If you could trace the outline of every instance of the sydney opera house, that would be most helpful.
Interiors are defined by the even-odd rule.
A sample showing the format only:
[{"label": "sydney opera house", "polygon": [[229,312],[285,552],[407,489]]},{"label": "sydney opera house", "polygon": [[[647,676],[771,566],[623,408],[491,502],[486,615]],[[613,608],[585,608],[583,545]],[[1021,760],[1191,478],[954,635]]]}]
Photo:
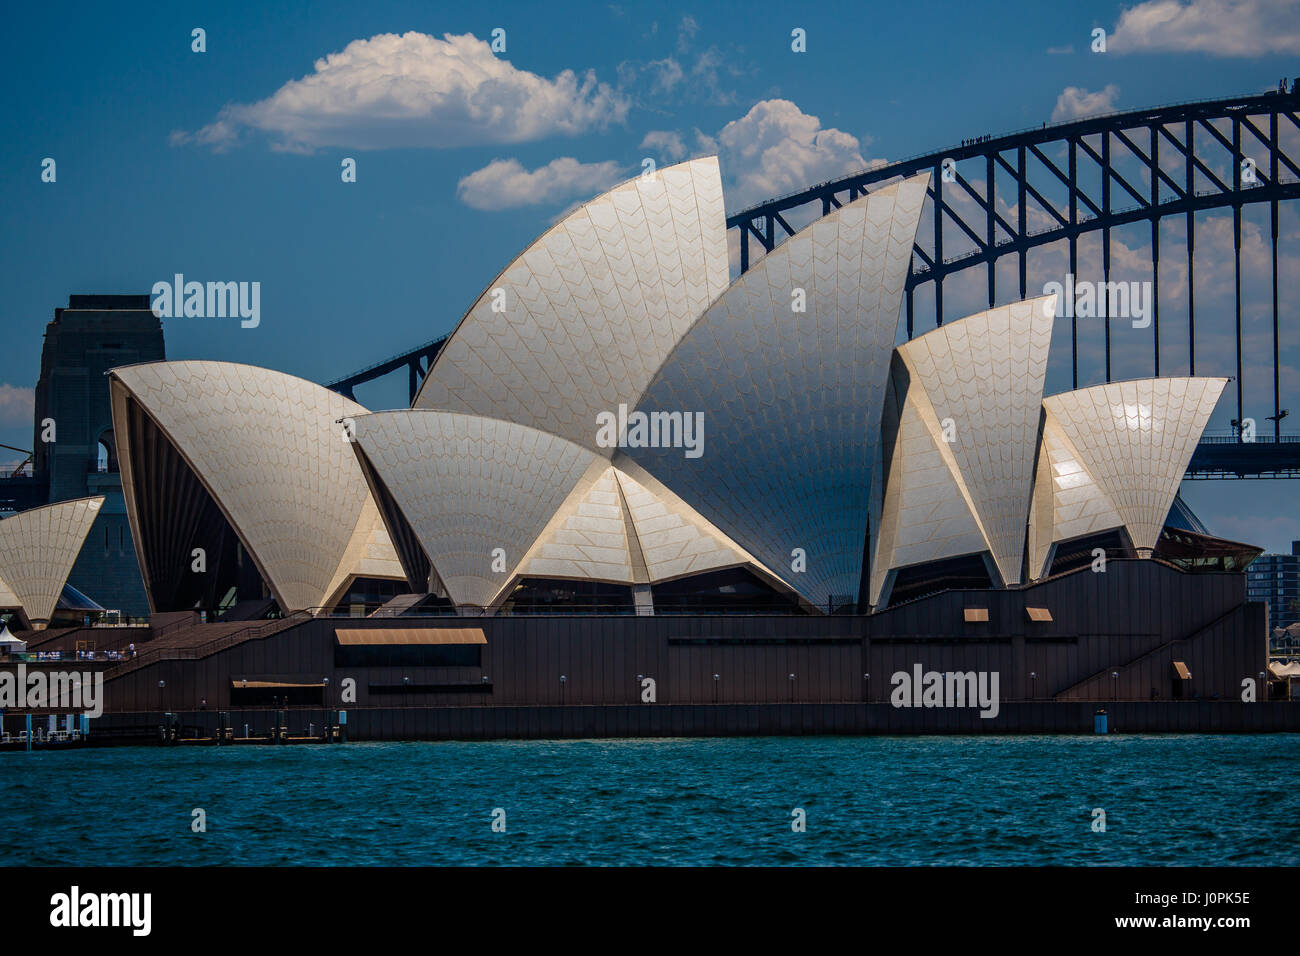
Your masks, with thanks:
[{"label": "sydney opera house", "polygon": [[[1044,395],[1057,302],[1050,296],[998,306],[900,342],[898,319],[928,177],[899,180],[829,212],[731,282],[718,162],[705,157],[629,181],[573,211],[519,254],[475,301],[434,358],[411,408],[373,412],[324,387],[265,368],[201,360],[119,366],[111,375],[113,424],[130,525],[154,619],[178,622],[109,678],[120,709],[158,709],[167,684],[226,708],[274,701],[324,703],[344,675],[365,675],[354,708],[416,709],[427,723],[373,735],[432,734],[438,708],[570,704],[617,708],[653,702],[676,704],[868,703],[887,699],[889,674],[914,666],[1000,670],[1008,699],[1069,701],[1235,698],[1264,663],[1263,608],[1246,600],[1243,569],[1259,550],[1212,537],[1176,496],[1190,458],[1226,380],[1165,376]],[[608,732],[637,732],[636,718],[620,717]],[[854,729],[830,718],[813,729]]]}]

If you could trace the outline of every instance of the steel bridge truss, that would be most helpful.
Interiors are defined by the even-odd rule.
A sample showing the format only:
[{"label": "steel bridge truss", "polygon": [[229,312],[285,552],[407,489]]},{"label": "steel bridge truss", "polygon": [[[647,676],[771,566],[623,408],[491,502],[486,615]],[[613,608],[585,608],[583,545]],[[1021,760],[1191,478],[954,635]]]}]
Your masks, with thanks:
[{"label": "steel bridge truss", "polygon": [[[1027,298],[1029,250],[1061,241],[1068,243],[1070,275],[1078,276],[1078,241],[1084,234],[1101,232],[1103,288],[1111,288],[1111,233],[1119,227],[1144,222],[1150,225],[1152,276],[1153,375],[1160,375],[1160,222],[1168,217],[1185,217],[1188,288],[1187,328],[1189,373],[1195,374],[1195,267],[1196,213],[1227,208],[1233,213],[1237,414],[1234,423],[1243,421],[1241,255],[1243,206],[1266,202],[1270,209],[1272,274],[1274,449],[1281,437],[1278,280],[1279,202],[1300,197],[1300,156],[1284,147],[1284,138],[1300,132],[1300,96],[1293,90],[1119,113],[967,142],[961,146],[896,162],[760,204],[729,217],[727,227],[739,230],[741,272],[750,268],[752,241],[766,252],[795,231],[789,219],[827,213],[893,179],[929,171],[930,224],[922,223],[905,292],[907,338],[915,336],[914,293],[927,284],[932,288],[937,322],[943,323],[944,280],[967,269],[985,267],[988,307],[997,305],[996,263],[1004,256],[1017,257],[1020,299]],[[1078,316],[1071,316],[1072,384],[1079,387]],[[1111,324],[1105,320],[1105,380],[1111,381]],[[1031,231],[1028,219],[1036,211],[1052,220],[1049,227]],[[1215,170],[1206,149],[1229,164],[1230,174]],[[998,195],[999,176],[1013,184],[1012,194]],[[956,239],[964,248],[959,255],[944,257]]]},{"label": "steel bridge truss", "polygon": [[[1232,210],[1235,295],[1236,438],[1202,442],[1188,477],[1300,477],[1299,444],[1282,436],[1278,284],[1279,202],[1300,198],[1300,156],[1283,143],[1300,133],[1300,89],[1119,113],[970,141],[960,146],[882,166],[763,203],[729,217],[727,226],[739,231],[741,272],[749,269],[753,241],[767,253],[797,229],[790,223],[822,216],[890,180],[929,171],[930,223],[921,226],[904,295],[907,338],[915,335],[915,293],[929,284],[938,323],[943,323],[944,280],[968,269],[985,268],[988,307],[997,305],[997,263],[1004,255],[1017,257],[1019,299],[1028,297],[1028,252],[1064,240],[1068,245],[1070,275],[1078,276],[1078,242],[1084,234],[1101,233],[1103,289],[1111,288],[1112,231],[1136,223],[1149,223],[1152,276],[1153,375],[1160,375],[1160,223],[1172,217],[1184,217],[1188,296],[1187,312],[1173,320],[1187,323],[1189,374],[1196,371],[1195,249],[1197,212]],[[1243,422],[1242,221],[1244,206],[1265,202],[1270,210],[1272,271],[1273,440],[1247,443],[1237,423]],[[446,336],[330,383],[329,387],[352,398],[354,387],[406,367],[412,401]],[[1078,316],[1071,317],[1072,387],[1079,386]],[[1106,380],[1111,381],[1111,322],[1104,319]],[[999,177],[1014,184],[1010,193],[998,191]],[[1031,229],[1030,216],[1051,223],[1045,228]]]}]

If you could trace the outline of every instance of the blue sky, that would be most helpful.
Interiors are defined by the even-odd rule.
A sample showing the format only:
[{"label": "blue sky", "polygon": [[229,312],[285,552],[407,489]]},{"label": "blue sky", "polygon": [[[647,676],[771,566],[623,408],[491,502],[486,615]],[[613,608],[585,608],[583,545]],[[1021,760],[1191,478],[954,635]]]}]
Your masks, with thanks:
[{"label": "blue sky", "polygon": [[[194,279],[261,281],[261,325],[243,330],[235,320],[173,319],[164,323],[169,357],[250,361],[323,382],[445,333],[508,261],[571,205],[636,172],[647,155],[661,163],[707,151],[720,153],[729,210],[883,160],[1076,115],[1261,91],[1300,71],[1300,5],[1295,0],[1118,4],[823,3],[591,4],[376,2],[316,3],[291,12],[254,4],[27,4],[8,10],[0,48],[6,103],[0,114],[0,276],[4,290],[0,442],[30,446],[30,406],[44,327],[70,293],[142,293],[179,271]],[[1192,483],[1185,492],[1217,532],[1280,549],[1300,534],[1293,484]],[[357,395],[375,408],[403,404],[405,383],[399,376]],[[1094,27],[1107,30],[1111,49],[1103,56],[1088,51]],[[1292,243],[1282,284],[1300,293]],[[342,158],[357,159],[357,183],[340,182]],[[790,33],[804,28],[808,53],[791,52]],[[488,50],[493,28],[505,29],[505,53]],[[206,30],[206,53],[191,52],[191,30]],[[57,182],[41,182],[41,160],[57,162]],[[1294,212],[1288,210],[1287,236],[1300,235]],[[1140,251],[1141,237],[1118,237]]]}]

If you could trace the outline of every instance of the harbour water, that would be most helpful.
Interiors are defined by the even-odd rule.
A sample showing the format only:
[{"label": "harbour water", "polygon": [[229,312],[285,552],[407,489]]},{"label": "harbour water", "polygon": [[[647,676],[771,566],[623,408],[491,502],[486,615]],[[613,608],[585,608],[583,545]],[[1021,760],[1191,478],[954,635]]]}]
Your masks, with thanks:
[{"label": "harbour water", "polygon": [[[7,865],[1050,865],[1300,865],[1300,739],[1294,735],[1152,736],[761,738],[347,744],[329,747],[113,748],[0,755],[0,859]],[[1098,807],[1105,812],[1105,832],[1093,829]],[[195,832],[196,810],[203,810],[206,832]],[[796,832],[797,810],[805,811],[806,831]]]}]

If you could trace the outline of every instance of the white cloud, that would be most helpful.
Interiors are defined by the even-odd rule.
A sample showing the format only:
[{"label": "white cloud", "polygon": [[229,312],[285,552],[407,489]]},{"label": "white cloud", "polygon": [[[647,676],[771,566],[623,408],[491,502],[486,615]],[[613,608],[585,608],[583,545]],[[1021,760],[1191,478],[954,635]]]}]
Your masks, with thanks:
[{"label": "white cloud", "polygon": [[647,133],[643,138],[638,149],[654,151],[664,162],[675,162],[685,157],[687,153],[687,148],[681,137],[677,132],[660,130]]},{"label": "white cloud", "polygon": [[460,180],[457,186],[457,193],[462,202],[474,208],[484,210],[499,210],[537,204],[581,195],[588,196],[604,191],[625,177],[625,171],[618,162],[610,161],[584,164],[571,157],[560,157],[532,171],[528,171],[516,159],[497,159]]},{"label": "white cloud", "polygon": [[0,425],[30,425],[33,419],[34,401],[34,388],[20,387],[7,384],[0,384]]},{"label": "white cloud", "polygon": [[234,144],[245,130],[268,133],[275,149],[306,152],[322,147],[373,149],[404,147],[439,148],[532,141],[555,135],[570,135],[624,120],[629,106],[627,99],[588,71],[580,76],[566,69],[551,80],[517,68],[492,53],[488,44],[472,35],[433,37],[419,32],[384,34],[352,41],[344,49],[316,61],[313,73],[289,82],[266,99],[252,104],[233,104],[223,108],[214,121],[194,132],[173,132],[172,144],[194,143],[224,149]]},{"label": "white cloud", "polygon": [[723,173],[730,183],[727,193],[727,208],[735,209],[869,167],[862,154],[863,143],[855,136],[835,128],[823,128],[818,117],[803,113],[791,100],[771,99],[756,103],[745,116],[726,125],[713,140],[700,134],[701,145],[716,143]]},{"label": "white cloud", "polygon": [[718,48],[711,47],[698,55],[691,69],[694,85],[708,93],[707,102],[717,105],[728,105],[736,102],[737,95],[734,90],[723,88],[722,72],[732,77],[739,76],[742,72],[734,63],[730,62]]},{"label": "white cloud", "polygon": [[1122,12],[1107,44],[1108,50],[1119,53],[1140,52],[1197,52],[1226,57],[1256,57],[1268,54],[1300,54],[1300,0],[1188,0],[1149,0]]},{"label": "white cloud", "polygon": [[1065,88],[1059,97],[1051,116],[1052,122],[1070,121],[1115,111],[1120,87],[1109,83],[1103,90],[1091,92],[1084,88],[1071,86]]},{"label": "white cloud", "polygon": [[1055,46],[1047,48],[1046,52],[1050,55],[1066,55],[1073,54],[1074,48],[1072,44],[1067,44],[1062,46]]},{"label": "white cloud", "polygon": [[678,29],[677,48],[679,52],[685,52],[689,47],[695,35],[699,29],[699,24],[691,15],[684,15],[681,20]]},{"label": "white cloud", "polygon": [[662,60],[652,61],[646,65],[646,72],[651,78],[650,90],[652,94],[670,93],[680,84],[684,77],[684,70],[678,62],[670,56]]}]

